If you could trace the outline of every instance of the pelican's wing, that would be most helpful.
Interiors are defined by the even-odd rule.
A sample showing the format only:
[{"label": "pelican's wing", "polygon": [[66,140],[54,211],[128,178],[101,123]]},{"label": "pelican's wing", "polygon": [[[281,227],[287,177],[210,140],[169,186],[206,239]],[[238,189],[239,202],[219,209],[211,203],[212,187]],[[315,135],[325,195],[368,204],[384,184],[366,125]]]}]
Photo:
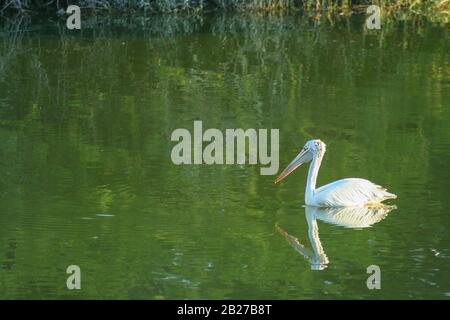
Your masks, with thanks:
[{"label": "pelican's wing", "polygon": [[315,195],[314,195],[316,203],[322,206],[357,206],[378,203],[387,199],[396,198],[396,196],[388,192],[380,186],[374,184],[368,180],[356,178],[345,179],[339,180],[321,187],[315,190]]}]

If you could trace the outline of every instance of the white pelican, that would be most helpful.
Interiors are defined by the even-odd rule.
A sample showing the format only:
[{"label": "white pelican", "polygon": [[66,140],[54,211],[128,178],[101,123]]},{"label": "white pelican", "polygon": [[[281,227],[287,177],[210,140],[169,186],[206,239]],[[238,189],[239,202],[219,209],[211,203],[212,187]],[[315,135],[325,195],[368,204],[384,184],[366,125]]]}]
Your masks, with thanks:
[{"label": "white pelican", "polygon": [[305,203],[310,206],[325,207],[339,207],[362,206],[377,204],[387,199],[395,199],[396,195],[388,192],[382,187],[364,179],[356,178],[349,178],[338,180],[323,186],[316,189],[316,181],[321,162],[326,150],[326,144],[317,139],[308,141],[297,156],[284,170],[276,179],[274,183],[281,181],[303,163],[307,162],[311,162],[309,169],[305,194]]},{"label": "white pelican", "polygon": [[308,226],[308,236],[311,244],[312,250],[307,249],[298,239],[284,230],[277,224],[276,228],[285,238],[295,250],[308,260],[312,270],[322,270],[326,268],[329,262],[327,255],[326,255],[319,236],[319,230],[317,220],[321,220],[327,223],[347,228],[357,229],[361,229],[369,227],[385,218],[389,212],[396,208],[395,206],[388,206],[381,204],[371,207],[343,207],[323,208],[312,206],[305,206],[305,213]]}]

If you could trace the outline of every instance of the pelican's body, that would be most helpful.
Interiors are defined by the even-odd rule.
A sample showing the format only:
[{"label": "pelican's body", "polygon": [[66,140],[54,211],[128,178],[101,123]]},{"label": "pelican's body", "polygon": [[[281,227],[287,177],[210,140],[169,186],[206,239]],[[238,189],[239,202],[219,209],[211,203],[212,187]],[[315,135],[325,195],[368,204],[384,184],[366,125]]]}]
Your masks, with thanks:
[{"label": "pelican's body", "polygon": [[379,203],[387,199],[395,198],[396,196],[386,191],[381,187],[367,180],[358,178],[348,178],[344,179],[338,180],[313,190],[308,190],[305,194],[305,203],[310,206],[327,207],[337,207],[364,206]]},{"label": "pelican's body", "polygon": [[275,181],[275,183],[283,179],[303,163],[311,161],[309,169],[305,194],[305,203],[310,206],[325,207],[339,207],[362,206],[376,204],[388,199],[396,198],[396,195],[388,192],[383,188],[367,180],[358,178],[350,178],[338,180],[318,188],[316,188],[317,177],[321,162],[326,150],[326,146],[321,140],[309,140],[298,155],[279,176]]}]

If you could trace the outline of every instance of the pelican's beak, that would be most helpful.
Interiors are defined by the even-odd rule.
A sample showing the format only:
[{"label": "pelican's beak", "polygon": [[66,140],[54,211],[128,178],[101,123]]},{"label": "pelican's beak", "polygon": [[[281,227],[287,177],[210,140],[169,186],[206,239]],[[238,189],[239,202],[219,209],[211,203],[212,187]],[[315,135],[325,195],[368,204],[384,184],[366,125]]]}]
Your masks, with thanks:
[{"label": "pelican's beak", "polygon": [[274,181],[275,184],[282,180],[286,177],[296,169],[303,163],[307,161],[306,160],[304,156],[308,153],[303,148],[300,153],[297,156],[283,171]]}]

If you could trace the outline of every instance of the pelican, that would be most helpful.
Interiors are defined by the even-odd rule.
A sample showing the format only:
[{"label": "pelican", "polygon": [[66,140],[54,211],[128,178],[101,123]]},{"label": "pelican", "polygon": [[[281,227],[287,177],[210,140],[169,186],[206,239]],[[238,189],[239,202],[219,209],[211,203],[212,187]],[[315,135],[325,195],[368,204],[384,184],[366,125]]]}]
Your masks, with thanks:
[{"label": "pelican", "polygon": [[356,178],[349,178],[338,180],[323,186],[316,189],[316,182],[321,162],[326,150],[326,144],[318,139],[307,141],[299,154],[295,158],[282,172],[275,180],[274,183],[281,181],[296,169],[303,163],[310,162],[305,193],[305,202],[307,206],[326,207],[358,207],[378,204],[387,199],[396,199],[396,195],[388,192],[382,187],[364,179]]},{"label": "pelican", "polygon": [[300,243],[299,239],[291,235],[276,223],[276,228],[281,235],[284,236],[291,246],[306,259],[309,261],[312,270],[322,270],[326,268],[329,262],[327,255],[326,255],[319,236],[319,228],[317,222],[319,220],[331,224],[342,227],[354,229],[362,229],[370,227],[384,219],[390,211],[396,209],[396,206],[389,206],[382,204],[376,206],[364,207],[335,207],[323,208],[312,206],[305,206],[305,213],[308,226],[308,235],[312,250],[309,249]]}]

